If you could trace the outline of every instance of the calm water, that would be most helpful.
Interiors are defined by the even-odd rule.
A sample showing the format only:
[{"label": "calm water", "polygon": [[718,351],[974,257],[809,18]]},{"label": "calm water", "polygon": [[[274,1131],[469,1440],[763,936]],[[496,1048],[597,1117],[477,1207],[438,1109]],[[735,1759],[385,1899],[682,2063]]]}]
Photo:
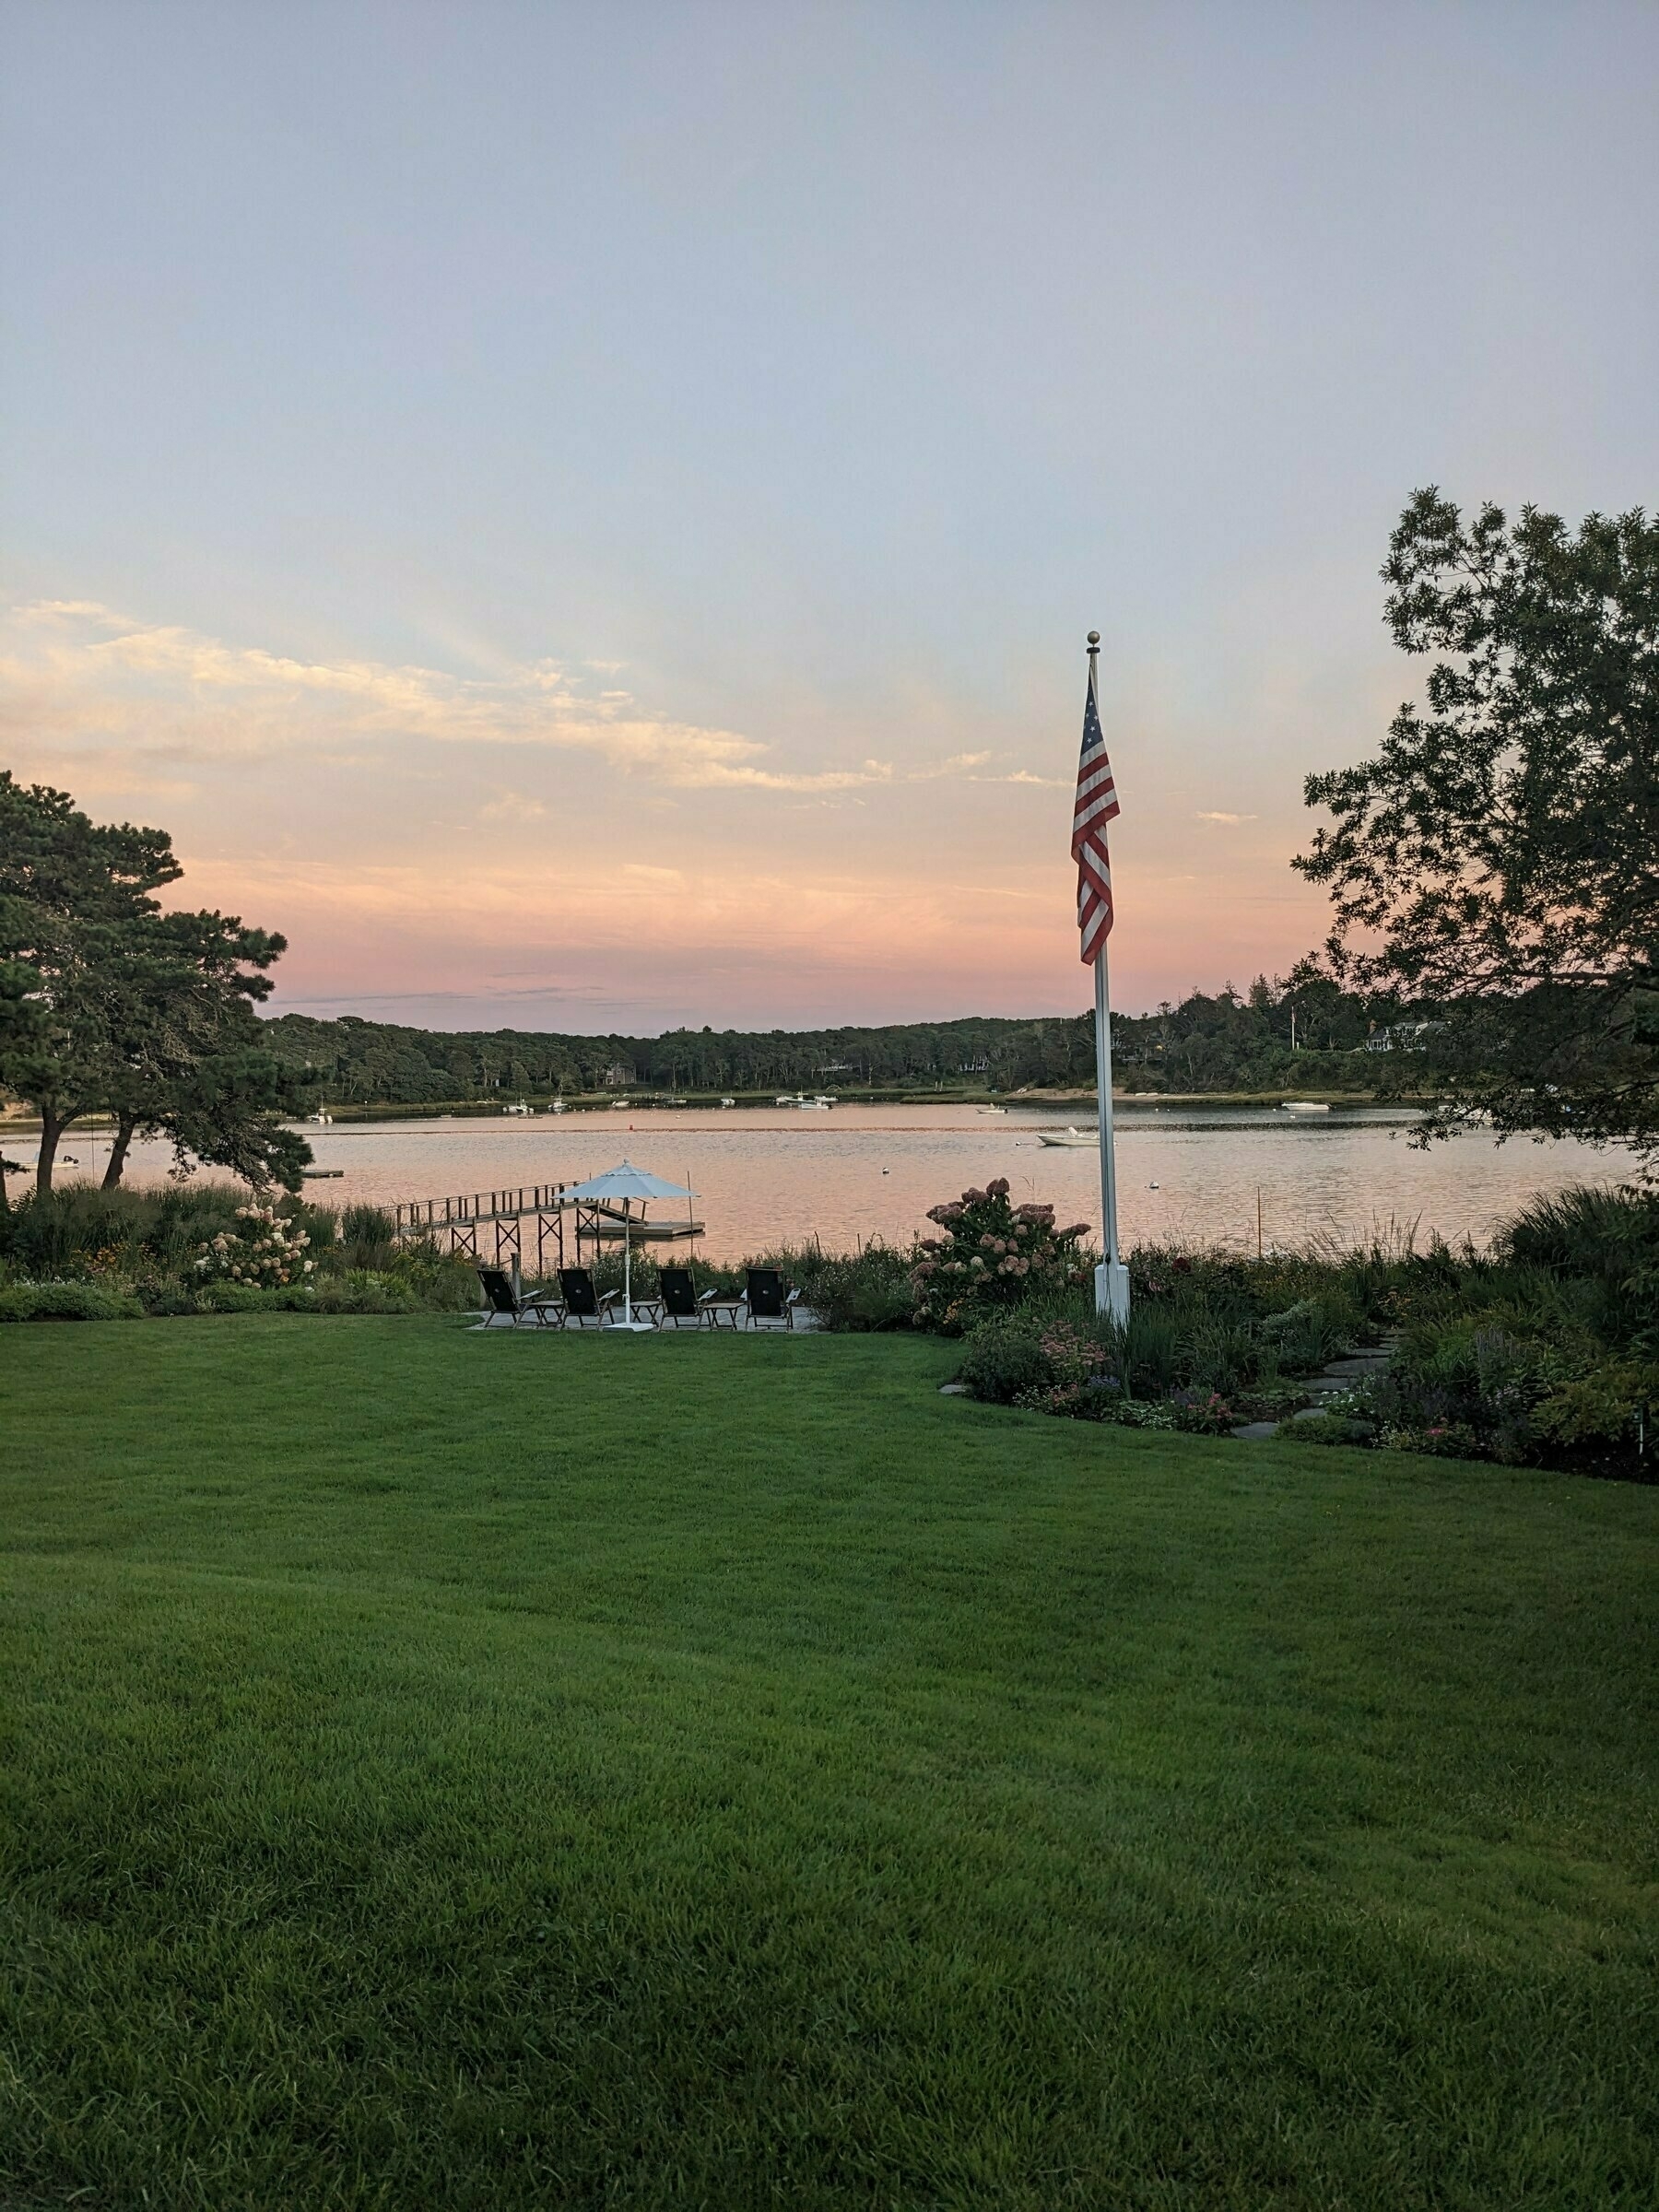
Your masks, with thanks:
[{"label": "calm water", "polygon": [[[391,1203],[586,1177],[627,1158],[696,1192],[710,1257],[723,1259],[816,1235],[826,1248],[851,1248],[858,1239],[909,1240],[931,1206],[996,1176],[1006,1176],[1016,1197],[1053,1202],[1062,1220],[1100,1221],[1096,1153],[1041,1147],[1036,1132],[1088,1117],[1086,1110],[1012,1109],[1002,1118],[964,1107],[841,1107],[818,1115],[785,1110],[646,1110],[359,1124],[308,1131],[319,1167],[342,1169],[342,1178],[309,1186],[325,1203]],[[1214,1241],[1253,1249],[1259,1189],[1265,1241],[1290,1243],[1323,1231],[1355,1238],[1391,1219],[1478,1241],[1530,1194],[1567,1183],[1613,1182],[1629,1172],[1629,1157],[1565,1141],[1540,1146],[1468,1134],[1425,1154],[1408,1147],[1402,1112],[1362,1108],[1301,1123],[1271,1109],[1125,1108],[1118,1112],[1118,1179],[1124,1237]],[[161,1181],[171,1161],[166,1146],[136,1147],[129,1172],[135,1182]],[[105,1145],[76,1133],[66,1145],[83,1174],[101,1169]],[[29,1141],[12,1137],[11,1157],[30,1159]]]}]

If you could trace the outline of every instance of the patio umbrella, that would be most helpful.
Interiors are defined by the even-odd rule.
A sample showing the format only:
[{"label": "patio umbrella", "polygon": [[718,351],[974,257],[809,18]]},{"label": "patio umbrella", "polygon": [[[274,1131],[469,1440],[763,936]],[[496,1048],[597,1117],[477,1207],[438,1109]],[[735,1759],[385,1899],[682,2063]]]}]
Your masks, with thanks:
[{"label": "patio umbrella", "polygon": [[695,1194],[639,1169],[626,1159],[618,1166],[579,1185],[568,1187],[561,1193],[562,1202],[622,1202],[624,1206],[625,1281],[625,1319],[618,1325],[630,1330],[650,1328],[651,1324],[634,1322],[631,1310],[631,1237],[625,1202],[631,1199],[671,1198],[690,1199]]}]

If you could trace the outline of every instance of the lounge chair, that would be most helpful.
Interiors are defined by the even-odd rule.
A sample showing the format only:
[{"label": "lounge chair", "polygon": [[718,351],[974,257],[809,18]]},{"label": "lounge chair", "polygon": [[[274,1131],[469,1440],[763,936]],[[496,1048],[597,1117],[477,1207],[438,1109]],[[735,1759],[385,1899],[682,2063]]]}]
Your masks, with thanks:
[{"label": "lounge chair", "polygon": [[665,1266],[659,1269],[657,1297],[648,1302],[654,1311],[659,1325],[672,1324],[677,1328],[688,1319],[696,1326],[701,1326],[705,1317],[705,1309],[698,1296],[690,1267]]},{"label": "lounge chair", "polygon": [[581,1267],[559,1268],[558,1275],[560,1290],[560,1302],[549,1305],[548,1310],[559,1327],[566,1327],[573,1319],[579,1326],[585,1326],[590,1320],[602,1326],[614,1307],[620,1302],[621,1293],[614,1290],[600,1294],[596,1290],[588,1269]]},{"label": "lounge chair", "polygon": [[749,1328],[757,1327],[761,1321],[781,1321],[786,1329],[793,1330],[794,1309],[801,1300],[802,1292],[786,1282],[779,1270],[771,1268],[751,1268],[747,1271],[747,1288],[744,1302]]},{"label": "lounge chair", "polygon": [[515,1326],[527,1316],[534,1318],[537,1325],[545,1325],[549,1315],[539,1300],[515,1294],[511,1279],[502,1269],[479,1267],[477,1271],[488,1307],[482,1326],[492,1326],[499,1317],[505,1317],[510,1325]]}]

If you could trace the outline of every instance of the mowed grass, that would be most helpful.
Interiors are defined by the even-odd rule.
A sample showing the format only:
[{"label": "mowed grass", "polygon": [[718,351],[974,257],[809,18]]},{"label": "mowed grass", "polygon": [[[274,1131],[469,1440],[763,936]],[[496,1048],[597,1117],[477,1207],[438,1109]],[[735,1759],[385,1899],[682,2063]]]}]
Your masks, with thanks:
[{"label": "mowed grass", "polygon": [[1654,2202],[1653,1584],[1659,1492],[1478,1465],[1152,1436],[994,1411],[937,1395],[953,1351],[929,1340],[474,1335],[450,1321],[270,1318],[6,1331],[0,1359],[8,1568],[7,1941],[0,2203],[102,2208],[461,2207],[1598,2207]]}]

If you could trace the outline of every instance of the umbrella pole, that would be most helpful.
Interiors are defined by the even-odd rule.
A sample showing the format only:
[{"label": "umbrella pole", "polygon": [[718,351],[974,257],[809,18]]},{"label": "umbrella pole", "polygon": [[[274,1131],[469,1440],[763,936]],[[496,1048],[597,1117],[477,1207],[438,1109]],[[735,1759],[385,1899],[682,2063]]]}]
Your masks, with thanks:
[{"label": "umbrella pole", "polygon": [[625,1322],[628,1326],[632,1326],[630,1260],[631,1251],[630,1230],[628,1203],[625,1199],[624,1204],[625,1240]]}]

